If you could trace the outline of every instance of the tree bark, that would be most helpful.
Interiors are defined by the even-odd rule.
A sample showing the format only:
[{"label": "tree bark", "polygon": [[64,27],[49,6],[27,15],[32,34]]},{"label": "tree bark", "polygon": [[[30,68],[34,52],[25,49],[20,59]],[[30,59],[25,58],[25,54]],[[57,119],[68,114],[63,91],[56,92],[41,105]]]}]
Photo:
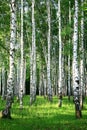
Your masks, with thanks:
[{"label": "tree bark", "polygon": [[50,23],[51,25],[50,12],[50,2],[51,1],[47,0],[47,6],[48,20],[48,38],[47,36],[48,42],[48,54],[47,67],[47,88],[48,100],[51,101],[52,101],[52,90],[51,85],[50,72],[50,48],[51,40],[50,42],[51,37],[50,36],[51,31],[51,27]]},{"label": "tree bark", "polygon": [[35,21],[34,12],[35,0],[32,0],[32,41],[31,54],[31,60],[30,58],[31,65],[30,70],[31,68],[30,73],[31,77],[30,75],[31,78],[30,85],[30,102],[31,106],[32,104],[36,99],[36,43],[35,30]]},{"label": "tree bark", "polygon": [[11,0],[10,4],[11,14],[11,28],[10,43],[10,65],[9,63],[10,70],[7,83],[7,91],[6,102],[6,106],[4,110],[2,112],[2,117],[5,118],[11,118],[11,108],[13,101],[13,97],[14,93],[13,95],[14,81],[14,77],[15,73],[14,69],[15,71],[14,66],[14,59],[15,49],[15,45],[16,37],[15,39],[16,35],[16,1],[15,0]]},{"label": "tree bark", "polygon": [[81,54],[80,67],[81,80],[80,91],[81,95],[80,93],[80,107],[83,108],[83,104],[84,90],[85,86],[84,81],[85,77],[84,79],[84,71],[85,73],[84,67],[85,69],[84,64],[85,60],[84,59],[84,17],[83,8],[83,4],[84,0],[81,0],[81,8],[82,6],[81,15]]},{"label": "tree bark", "polygon": [[77,49],[78,41],[78,0],[75,0],[75,7],[74,22],[74,30],[73,45],[73,90],[74,98],[75,108],[75,112],[76,118],[81,118],[82,116],[80,104],[80,89],[79,91],[80,85],[80,78],[79,74],[78,61]]},{"label": "tree bark", "polygon": [[[70,69],[71,71],[70,67],[70,63],[71,65],[70,60],[70,52],[69,50],[68,61],[68,98],[70,101],[71,91],[71,72]],[[69,0],[69,23],[71,27],[71,2]],[[71,40],[70,39],[70,34],[69,36],[69,47],[70,47]],[[69,49],[70,49],[71,48],[69,48]]]},{"label": "tree bark", "polygon": [[24,108],[23,107],[23,86],[24,74],[23,69],[24,71],[24,49],[23,36],[23,0],[21,0],[21,62],[20,75],[20,86],[19,91],[20,105],[20,109]]},{"label": "tree bark", "polygon": [[61,33],[61,13],[60,4],[60,0],[58,0],[58,18],[59,22],[58,20],[59,26],[59,74],[58,78],[59,77],[58,83],[59,91],[58,89],[59,95],[59,102],[58,106],[61,107],[62,105],[62,46]]},{"label": "tree bark", "polygon": [[23,95],[27,94],[26,93],[25,83],[26,81],[26,59],[24,57],[23,65],[24,63],[23,74],[24,72],[23,83]]}]

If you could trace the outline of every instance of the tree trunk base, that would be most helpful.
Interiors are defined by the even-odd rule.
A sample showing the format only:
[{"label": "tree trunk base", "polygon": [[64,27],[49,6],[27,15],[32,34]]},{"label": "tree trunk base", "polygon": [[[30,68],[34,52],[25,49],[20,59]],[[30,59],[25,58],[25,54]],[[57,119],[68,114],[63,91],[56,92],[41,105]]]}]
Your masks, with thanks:
[{"label": "tree trunk base", "polygon": [[59,102],[58,107],[62,107],[62,93],[60,93],[59,96]]},{"label": "tree trunk base", "polygon": [[82,119],[82,114],[80,110],[78,111],[76,111],[75,115],[76,113],[76,118],[80,119],[81,117]]},{"label": "tree trunk base", "polygon": [[63,100],[59,101],[58,107],[62,107],[62,101]]},{"label": "tree trunk base", "polygon": [[70,96],[68,96],[68,100],[70,101]]},{"label": "tree trunk base", "polygon": [[10,110],[11,109],[7,108],[3,110],[2,113],[2,118],[12,119]]},{"label": "tree trunk base", "polygon": [[52,99],[52,95],[48,95],[48,97],[47,98],[49,102],[50,102],[54,101]]}]

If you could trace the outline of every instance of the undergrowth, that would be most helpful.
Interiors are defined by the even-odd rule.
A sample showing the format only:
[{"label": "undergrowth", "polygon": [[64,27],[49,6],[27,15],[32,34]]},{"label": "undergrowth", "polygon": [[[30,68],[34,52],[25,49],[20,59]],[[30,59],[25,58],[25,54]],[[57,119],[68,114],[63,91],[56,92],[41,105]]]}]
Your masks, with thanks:
[{"label": "undergrowth", "polygon": [[[86,101],[85,99],[84,105],[84,109],[82,111],[82,115],[83,115],[82,119],[77,119],[75,118],[75,114],[74,105],[72,99],[70,100],[72,101],[68,101],[68,98],[66,97],[63,98],[63,104],[61,108],[58,108],[58,98],[56,97],[53,98],[53,102],[48,102],[46,98],[45,100],[44,97],[41,97],[37,96],[37,99],[35,103],[31,106],[29,104],[29,96],[25,96],[23,100],[23,110],[20,110],[19,104],[16,100],[16,97],[15,99],[11,109],[12,119],[4,119],[0,118],[0,130],[83,130],[83,129],[87,130],[87,108]],[[5,101],[2,101],[0,98],[0,111],[3,110],[3,109],[5,105]]]}]

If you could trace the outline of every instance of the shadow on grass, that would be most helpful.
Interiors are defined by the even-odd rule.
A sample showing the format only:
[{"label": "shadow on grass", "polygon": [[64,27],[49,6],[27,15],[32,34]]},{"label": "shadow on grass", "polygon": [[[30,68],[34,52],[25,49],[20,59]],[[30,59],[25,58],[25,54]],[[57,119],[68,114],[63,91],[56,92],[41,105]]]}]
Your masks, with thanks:
[{"label": "shadow on grass", "polygon": [[6,119],[0,119],[0,128],[3,128],[1,129],[0,130],[83,130],[83,129],[87,130],[86,125],[87,127],[87,123],[85,119],[76,120],[75,117],[69,114],[70,115],[62,114],[58,114],[60,115],[56,115],[48,117],[43,116],[43,117],[36,116],[34,117],[28,117],[30,116],[26,117],[21,115],[22,116],[15,118],[14,115],[12,120]]},{"label": "shadow on grass", "polygon": [[77,119],[75,118],[75,114],[73,104],[72,102],[70,103],[64,99],[64,104],[62,108],[58,108],[57,105],[57,98],[55,98],[53,103],[48,103],[46,99],[45,101],[43,97],[39,98],[38,99],[35,103],[35,104],[30,107],[28,104],[29,102],[28,98],[24,97],[26,98],[24,103],[24,107],[22,111],[21,109],[20,111],[19,106],[16,102],[13,104],[12,111],[12,120],[6,119],[0,119],[0,130],[83,130],[83,129],[87,130],[87,117],[86,110],[82,111],[84,112],[83,118],[81,119]]}]

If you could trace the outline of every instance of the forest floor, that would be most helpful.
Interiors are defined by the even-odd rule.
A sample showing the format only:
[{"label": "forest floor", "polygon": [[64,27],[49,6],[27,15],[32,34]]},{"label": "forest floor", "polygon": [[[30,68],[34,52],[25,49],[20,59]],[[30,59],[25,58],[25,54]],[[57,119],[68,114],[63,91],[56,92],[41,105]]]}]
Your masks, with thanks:
[{"label": "forest floor", "polygon": [[[82,115],[83,115],[82,119],[76,119],[75,117],[75,113],[73,101],[74,100],[68,101],[68,98],[66,97],[63,98],[63,103],[61,108],[58,108],[58,98],[56,97],[53,98],[53,102],[51,103],[47,101],[48,100],[43,98],[45,97],[41,97],[37,96],[37,99],[35,103],[31,106],[29,104],[29,96],[25,96],[23,100],[23,110],[20,110],[19,108],[19,104],[20,103],[16,102],[16,98],[14,101],[11,112],[12,114],[12,119],[4,119],[0,118],[0,130],[87,130],[87,99],[85,99],[84,106],[84,110],[83,108]],[[5,101],[2,101],[0,96],[0,113],[3,108],[4,108],[5,104]]]}]

